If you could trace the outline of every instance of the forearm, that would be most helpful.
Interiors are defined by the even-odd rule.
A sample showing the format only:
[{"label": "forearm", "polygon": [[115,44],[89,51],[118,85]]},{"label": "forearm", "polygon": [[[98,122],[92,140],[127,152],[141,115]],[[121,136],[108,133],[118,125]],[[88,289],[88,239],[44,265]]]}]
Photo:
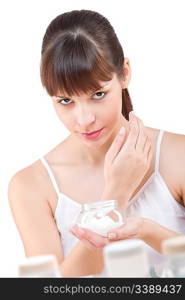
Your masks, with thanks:
[{"label": "forearm", "polygon": [[103,269],[104,266],[103,253],[102,249],[98,250],[91,250],[86,247],[82,242],[78,242],[77,244],[66,258],[61,264],[60,267],[61,275],[64,277],[75,277],[91,275],[100,273]]},{"label": "forearm", "polygon": [[182,235],[165,227],[151,220],[147,219],[143,219],[143,223],[141,233],[141,239],[150,246],[156,250],[156,251],[161,252],[161,245],[163,241],[169,238]]}]

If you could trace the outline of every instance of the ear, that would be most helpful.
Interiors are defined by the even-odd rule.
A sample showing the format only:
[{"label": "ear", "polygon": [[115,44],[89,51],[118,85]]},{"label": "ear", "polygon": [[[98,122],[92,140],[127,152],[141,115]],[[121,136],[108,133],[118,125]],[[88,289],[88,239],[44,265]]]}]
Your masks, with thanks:
[{"label": "ear", "polygon": [[123,89],[127,89],[131,78],[131,70],[130,63],[128,58],[124,58],[123,71],[123,78],[121,82],[121,84]]}]

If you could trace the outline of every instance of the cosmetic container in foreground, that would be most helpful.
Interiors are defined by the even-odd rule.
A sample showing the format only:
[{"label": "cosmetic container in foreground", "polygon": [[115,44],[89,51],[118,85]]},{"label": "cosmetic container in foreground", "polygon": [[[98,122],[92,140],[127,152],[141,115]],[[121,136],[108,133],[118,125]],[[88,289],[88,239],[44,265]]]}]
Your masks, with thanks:
[{"label": "cosmetic container in foreground", "polygon": [[55,256],[51,254],[52,255],[43,255],[27,257],[25,258],[19,263],[18,268],[18,277],[62,277],[60,273],[58,264]]},{"label": "cosmetic container in foreground", "polygon": [[105,264],[107,271],[109,277],[148,277],[149,271],[149,266],[148,261],[147,254],[142,241],[135,239],[131,239],[127,240],[113,242],[104,247],[104,258]]},{"label": "cosmetic container in foreground", "polygon": [[162,252],[165,256],[166,261],[165,266],[165,273],[166,277],[170,277],[175,278],[175,277],[180,278],[185,278],[185,236],[178,236],[176,237],[170,238],[166,240],[162,243]]}]

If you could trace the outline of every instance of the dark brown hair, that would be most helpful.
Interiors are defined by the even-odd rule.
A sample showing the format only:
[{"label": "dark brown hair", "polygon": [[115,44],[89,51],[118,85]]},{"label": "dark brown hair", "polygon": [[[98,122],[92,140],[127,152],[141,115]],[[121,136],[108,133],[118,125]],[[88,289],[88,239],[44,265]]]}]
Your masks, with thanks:
[{"label": "dark brown hair", "polygon": [[[99,13],[89,10],[74,10],[62,14],[58,16],[51,22],[47,28],[44,36],[42,45],[40,71],[42,84],[46,89],[50,96],[56,96],[57,92],[66,93],[70,97],[75,94],[86,93],[90,91],[96,91],[100,88],[99,81],[110,81],[115,72],[118,78],[123,78],[123,69],[124,57],[123,50],[119,41],[113,28],[107,19]],[[122,89],[122,115],[128,120],[130,111],[133,110],[132,103],[127,89]]]}]

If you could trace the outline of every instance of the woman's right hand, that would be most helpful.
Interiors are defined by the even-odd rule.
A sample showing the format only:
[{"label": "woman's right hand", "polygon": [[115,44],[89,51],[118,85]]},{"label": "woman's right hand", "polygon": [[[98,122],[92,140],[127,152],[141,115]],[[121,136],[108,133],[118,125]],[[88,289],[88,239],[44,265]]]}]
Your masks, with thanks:
[{"label": "woman's right hand", "polygon": [[118,133],[110,147],[105,156],[104,170],[105,186],[104,192],[101,199],[114,199],[118,200],[120,207],[125,208],[129,200],[133,193],[141,182],[144,176],[148,170],[150,166],[153,153],[152,147],[151,140],[148,135],[145,127],[142,121],[138,118],[133,113],[129,113],[129,120],[130,130],[128,134],[127,138],[125,138],[125,130],[122,126],[124,132],[122,136]]}]

